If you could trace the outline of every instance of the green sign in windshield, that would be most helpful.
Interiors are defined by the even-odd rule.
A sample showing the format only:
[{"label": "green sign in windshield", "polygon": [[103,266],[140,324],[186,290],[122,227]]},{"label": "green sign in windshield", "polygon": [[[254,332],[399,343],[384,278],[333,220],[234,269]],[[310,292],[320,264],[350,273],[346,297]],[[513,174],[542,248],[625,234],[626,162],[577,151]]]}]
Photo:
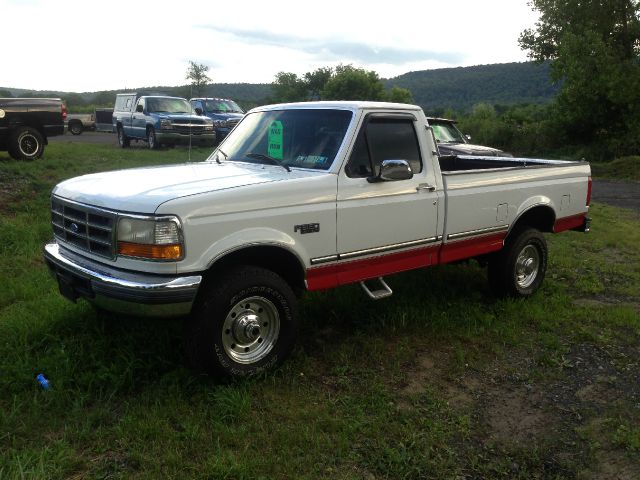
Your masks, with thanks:
[{"label": "green sign in windshield", "polygon": [[283,127],[281,121],[276,120],[272,122],[269,128],[268,141],[268,155],[275,159],[283,160]]}]

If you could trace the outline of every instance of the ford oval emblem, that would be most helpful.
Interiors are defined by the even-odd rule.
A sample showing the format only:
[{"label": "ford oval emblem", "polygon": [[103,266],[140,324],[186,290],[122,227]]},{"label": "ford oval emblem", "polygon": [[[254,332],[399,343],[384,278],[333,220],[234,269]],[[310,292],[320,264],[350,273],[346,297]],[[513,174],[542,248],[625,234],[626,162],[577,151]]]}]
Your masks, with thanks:
[{"label": "ford oval emblem", "polygon": [[79,226],[75,223],[71,223],[69,226],[70,230],[74,233],[78,233],[79,229]]}]

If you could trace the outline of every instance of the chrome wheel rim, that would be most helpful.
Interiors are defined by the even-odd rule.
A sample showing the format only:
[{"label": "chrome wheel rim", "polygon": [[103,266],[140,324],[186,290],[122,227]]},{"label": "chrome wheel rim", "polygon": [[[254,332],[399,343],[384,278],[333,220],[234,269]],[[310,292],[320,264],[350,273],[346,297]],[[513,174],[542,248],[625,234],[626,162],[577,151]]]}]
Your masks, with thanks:
[{"label": "chrome wheel rim", "polygon": [[119,129],[118,132],[118,140],[120,145],[123,145],[124,143],[124,134],[122,129]]},{"label": "chrome wheel rim", "polygon": [[155,146],[155,135],[153,131],[150,131],[148,135],[148,144],[150,149],[153,149]]},{"label": "chrome wheel rim", "polygon": [[33,156],[38,151],[39,145],[37,138],[31,134],[28,133],[21,136],[18,143],[20,151],[24,156]]},{"label": "chrome wheel rim", "polygon": [[537,248],[532,245],[527,245],[522,250],[518,256],[516,261],[515,276],[517,285],[521,288],[527,288],[533,284],[538,275],[540,264],[540,254]]},{"label": "chrome wheel rim", "polygon": [[259,296],[242,299],[229,310],[222,327],[222,342],[226,354],[237,363],[246,364],[251,364],[259,361],[266,357],[276,344],[280,329],[280,320],[277,308],[270,300]]}]

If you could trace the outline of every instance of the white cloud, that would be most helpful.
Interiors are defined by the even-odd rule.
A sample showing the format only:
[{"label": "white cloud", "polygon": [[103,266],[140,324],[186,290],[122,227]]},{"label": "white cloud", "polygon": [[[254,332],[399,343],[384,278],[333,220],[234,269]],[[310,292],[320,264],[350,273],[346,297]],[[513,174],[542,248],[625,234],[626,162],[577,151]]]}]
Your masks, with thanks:
[{"label": "white cloud", "polygon": [[8,87],[70,91],[90,91],[131,87],[184,84],[188,59],[210,65],[209,75],[216,82],[271,82],[278,71],[292,71],[300,74],[321,66],[348,63],[376,71],[383,77],[395,76],[412,70],[527,60],[517,44],[518,35],[525,28],[533,26],[536,18],[524,0],[452,0],[448,2],[420,1],[370,1],[366,3],[329,0],[311,3],[290,0],[229,2],[192,1],[179,4],[165,0],[149,1],[31,1],[0,0],[3,21],[0,33],[5,41],[0,78],[0,87]]}]

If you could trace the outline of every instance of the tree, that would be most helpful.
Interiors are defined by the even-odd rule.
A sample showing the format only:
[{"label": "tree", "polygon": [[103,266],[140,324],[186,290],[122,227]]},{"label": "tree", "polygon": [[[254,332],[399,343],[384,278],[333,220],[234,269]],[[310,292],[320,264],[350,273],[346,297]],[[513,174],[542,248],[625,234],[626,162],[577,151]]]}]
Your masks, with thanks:
[{"label": "tree", "polygon": [[12,98],[13,96],[11,92],[12,91],[2,89],[1,91],[0,89],[0,98]]},{"label": "tree", "polygon": [[291,102],[304,101],[308,99],[307,84],[294,73],[286,72],[279,72],[276,76],[275,81],[271,84],[275,102]]},{"label": "tree", "polygon": [[348,65],[340,65],[335,68],[335,73],[326,84],[322,92],[322,98],[328,100],[365,100],[380,101],[385,99],[385,93],[384,86],[378,75],[375,71],[368,71]]},{"label": "tree", "polygon": [[304,74],[304,80],[311,100],[317,100],[321,99],[321,94],[327,83],[332,77],[334,73],[333,68],[329,67],[321,67],[312,72],[308,72]]},{"label": "tree", "polygon": [[330,67],[321,67],[312,72],[305,73],[301,78],[290,72],[278,72],[272,86],[275,101],[282,102],[317,100],[361,100],[388,101],[400,103],[413,103],[413,98],[409,90],[395,86],[387,93],[384,84],[375,71],[369,71],[349,65],[338,65],[335,69]]},{"label": "tree", "polygon": [[402,103],[411,104],[414,102],[410,90],[396,86],[393,86],[389,92],[387,93],[386,97],[389,102]]},{"label": "tree", "polygon": [[529,57],[538,62],[550,60],[552,78],[563,83],[557,101],[558,120],[572,140],[582,143],[606,142],[612,154],[640,153],[640,0],[531,0],[531,6],[540,12],[540,19],[533,29],[524,30],[519,39],[521,48],[529,51]]},{"label": "tree", "polygon": [[202,94],[203,87],[210,83],[211,83],[211,78],[207,74],[209,67],[203,64],[199,64],[193,61],[189,61],[189,66],[187,72],[186,79],[191,81],[191,85],[194,93],[198,96],[201,96]]}]

